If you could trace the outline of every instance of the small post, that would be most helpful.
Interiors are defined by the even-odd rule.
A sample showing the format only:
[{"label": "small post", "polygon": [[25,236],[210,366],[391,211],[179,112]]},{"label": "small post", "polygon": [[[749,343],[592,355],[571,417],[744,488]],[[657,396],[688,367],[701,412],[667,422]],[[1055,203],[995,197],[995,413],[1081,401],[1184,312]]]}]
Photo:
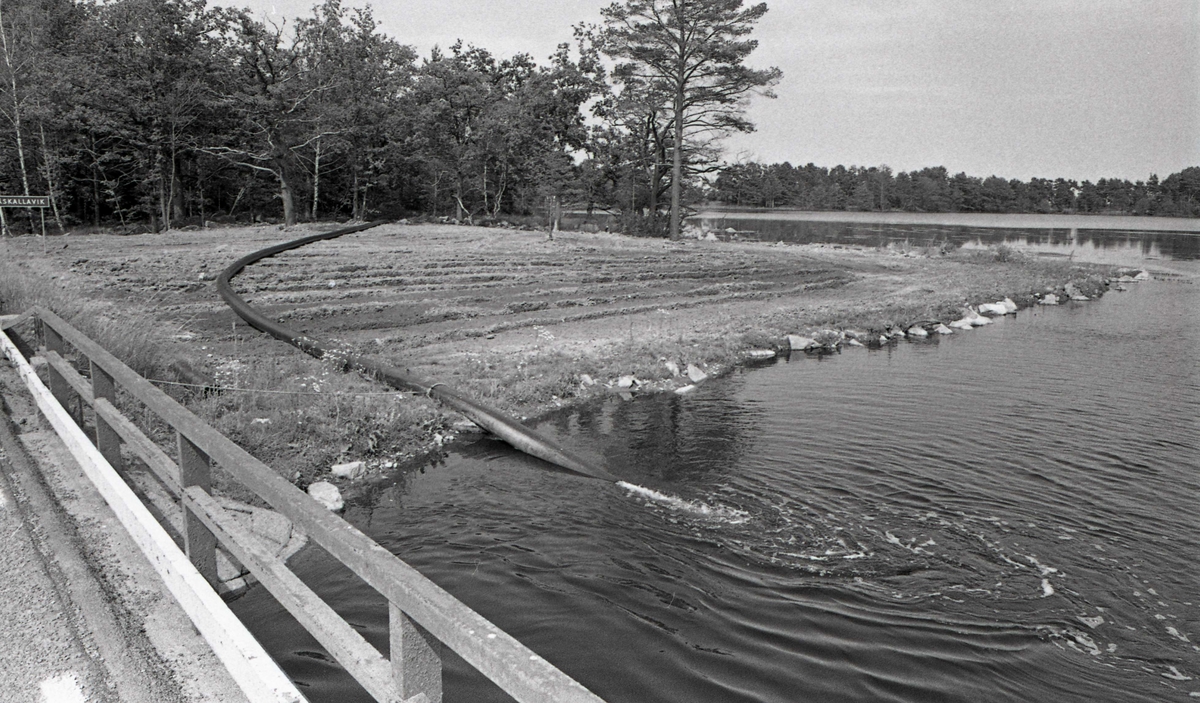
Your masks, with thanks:
[{"label": "small post", "polygon": [[[190,560],[200,573],[215,589],[218,584],[215,553],[216,538],[195,513],[187,507],[186,501],[183,506],[184,514],[184,534],[185,550]],[[193,486],[199,487],[206,492],[211,492],[211,459],[187,438],[177,431],[181,480],[183,489]]]},{"label": "small post", "polygon": [[[71,390],[66,380],[58,370],[48,365],[49,386],[52,393],[61,406],[73,416],[77,423],[81,424],[81,413],[72,412],[69,404],[71,397]],[[46,350],[52,351],[65,358],[64,353],[64,342],[60,334],[50,325],[42,322]]]},{"label": "small post", "polygon": [[441,643],[394,604],[389,602],[390,659],[397,688],[402,699],[406,700],[423,693],[429,703],[442,703],[442,684]]},{"label": "small post", "polygon": [[[120,449],[121,445],[120,437],[110,425],[95,412],[96,445],[100,452],[112,467],[119,473],[123,473],[124,467]],[[116,396],[114,378],[92,360],[90,365],[93,393],[93,399],[104,399],[116,406]]]}]

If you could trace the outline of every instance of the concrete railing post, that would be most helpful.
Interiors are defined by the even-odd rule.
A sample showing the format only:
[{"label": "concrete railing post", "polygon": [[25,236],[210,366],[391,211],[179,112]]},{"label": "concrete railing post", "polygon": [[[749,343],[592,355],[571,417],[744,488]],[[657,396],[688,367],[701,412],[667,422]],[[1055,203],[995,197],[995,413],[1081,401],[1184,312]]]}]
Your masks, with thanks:
[{"label": "concrete railing post", "polygon": [[[96,433],[96,445],[102,455],[118,473],[123,473],[123,462],[121,454],[121,440],[116,431],[97,413],[95,417]],[[113,377],[94,362],[90,362],[90,367],[94,400],[102,398],[116,406],[116,391]]]},{"label": "concrete railing post", "polygon": [[[68,411],[78,424],[82,426],[82,408],[76,408],[73,412],[70,406],[72,392],[69,385],[60,372],[50,365],[47,369],[49,380],[49,386],[53,395],[62,407]],[[46,349],[52,351],[65,359],[65,346],[62,336],[48,324],[43,323],[44,338]]]},{"label": "concrete railing post", "polygon": [[[218,584],[215,552],[217,539],[196,514],[184,504],[183,508],[184,514],[184,534],[185,550],[189,559],[203,577],[215,588]],[[177,432],[179,455],[179,464],[183,489],[196,486],[211,494],[211,460],[206,454],[181,433]]]},{"label": "concrete railing post", "polygon": [[394,604],[389,603],[390,659],[396,684],[402,699],[408,699],[423,693],[429,703],[442,703],[442,682],[441,643]]}]

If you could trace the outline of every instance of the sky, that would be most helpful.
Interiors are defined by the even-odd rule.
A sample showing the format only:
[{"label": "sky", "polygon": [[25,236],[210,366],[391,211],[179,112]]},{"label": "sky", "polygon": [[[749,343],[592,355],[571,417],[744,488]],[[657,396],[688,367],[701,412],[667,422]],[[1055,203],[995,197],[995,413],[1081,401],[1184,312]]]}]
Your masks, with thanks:
[{"label": "sky", "polygon": [[[938,165],[977,176],[1073,178],[1082,181],[1114,176],[1137,181],[1200,165],[1200,0],[767,0],[770,10],[754,32],[760,46],[747,63],[756,67],[778,66],[784,74],[774,99],[754,97],[747,112],[758,130],[726,139],[726,159],[800,164],[886,166],[900,172]],[[433,45],[448,46],[458,38],[504,57],[525,51],[544,61],[559,42],[571,42],[573,24],[598,21],[605,0],[377,0],[371,4],[385,32],[426,56]],[[317,0],[211,0],[216,4],[235,4],[276,20],[308,14]],[[365,4],[359,0],[342,0],[346,6]]]}]

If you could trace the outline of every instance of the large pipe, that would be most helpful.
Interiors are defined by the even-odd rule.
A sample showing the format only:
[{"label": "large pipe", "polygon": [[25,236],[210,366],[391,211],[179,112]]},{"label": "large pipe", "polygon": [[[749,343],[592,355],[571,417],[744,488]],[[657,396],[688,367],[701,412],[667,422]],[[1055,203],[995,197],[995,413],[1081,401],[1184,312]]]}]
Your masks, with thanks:
[{"label": "large pipe", "polygon": [[268,257],[316,242],[362,231],[384,223],[373,222],[313,235],[265,248],[240,258],[222,272],[217,279],[218,291],[225,302],[249,325],[276,338],[289,343],[315,358],[336,361],[343,371],[354,369],[397,389],[419,392],[436,399],[461,413],[473,422],[521,451],[578,474],[615,482],[616,478],[605,470],[567,452],[552,441],[501,412],[465,397],[440,382],[429,382],[398,368],[352,352],[330,351],[322,342],[299,333],[260,313],[233,291],[230,281],[247,266]]}]

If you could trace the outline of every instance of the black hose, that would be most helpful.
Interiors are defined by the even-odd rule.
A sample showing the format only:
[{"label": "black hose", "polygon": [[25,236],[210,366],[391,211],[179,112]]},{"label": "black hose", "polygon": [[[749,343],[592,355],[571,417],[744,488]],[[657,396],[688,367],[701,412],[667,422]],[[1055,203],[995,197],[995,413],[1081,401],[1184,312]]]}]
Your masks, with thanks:
[{"label": "black hose", "polygon": [[461,413],[473,422],[507,442],[519,450],[581,475],[616,482],[616,478],[603,469],[592,465],[560,448],[550,439],[542,436],[501,412],[465,397],[444,384],[425,380],[400,369],[349,351],[331,351],[320,341],[301,334],[260,313],[233,291],[230,281],[247,266],[268,257],[316,242],[362,231],[384,223],[374,222],[313,235],[275,245],[249,254],[237,260],[218,276],[217,285],[220,295],[239,317],[253,327],[290,344],[318,359],[336,361],[343,371],[357,370],[393,388],[418,392],[438,400]]}]

